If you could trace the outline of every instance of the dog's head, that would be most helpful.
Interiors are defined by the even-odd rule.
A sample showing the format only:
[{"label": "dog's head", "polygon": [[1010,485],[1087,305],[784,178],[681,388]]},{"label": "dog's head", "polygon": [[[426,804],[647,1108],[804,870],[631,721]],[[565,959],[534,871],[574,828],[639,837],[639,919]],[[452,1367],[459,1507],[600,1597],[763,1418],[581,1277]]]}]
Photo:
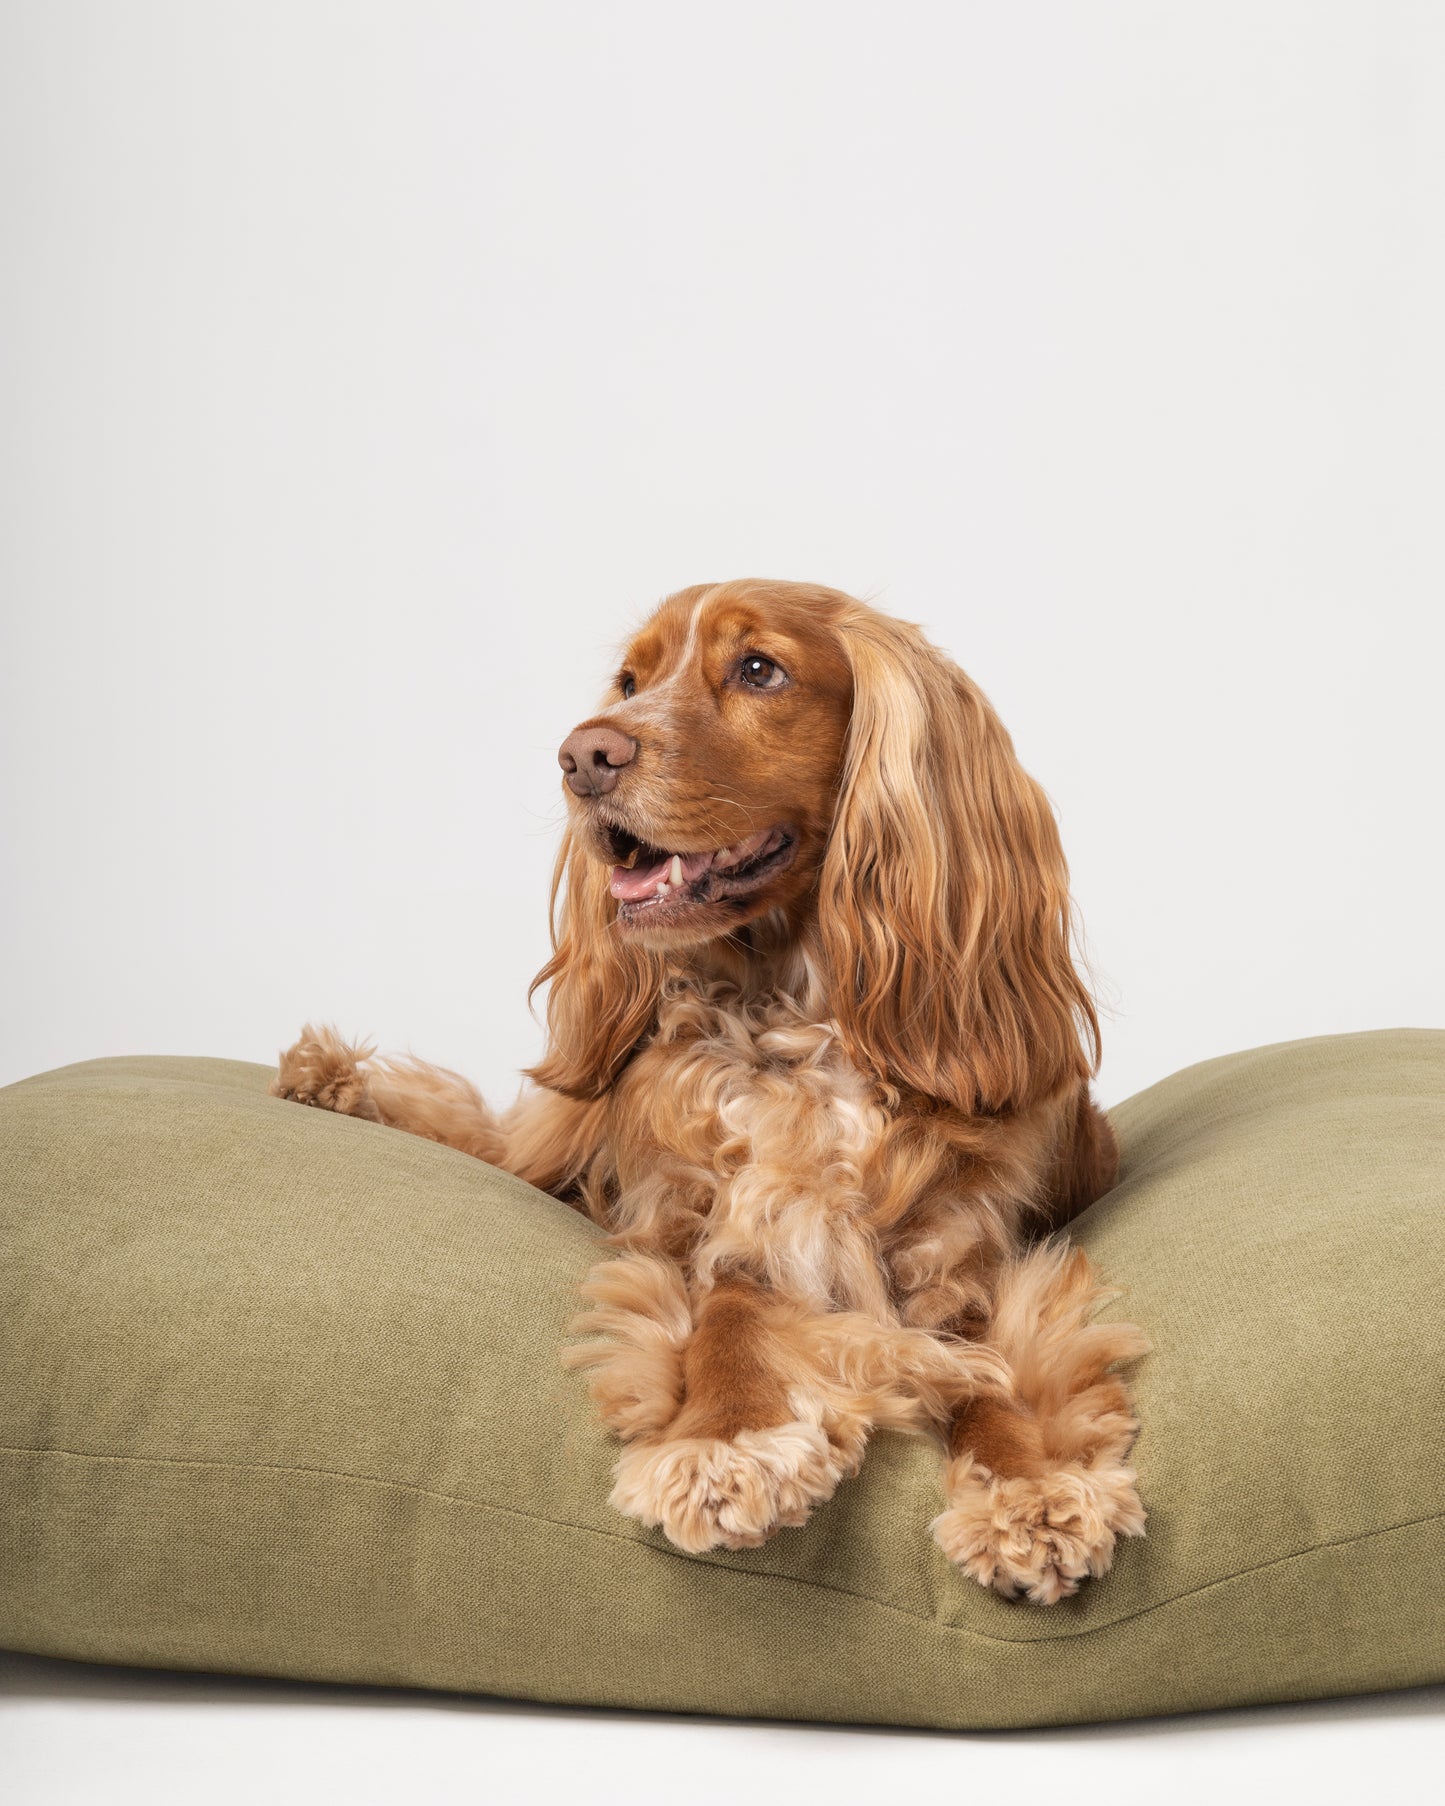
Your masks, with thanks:
[{"label": "dog's head", "polygon": [[656,949],[678,948],[734,933],[762,913],[793,909],[813,888],[828,840],[853,691],[850,666],[832,617],[843,599],[800,586],[738,583],[685,591],[668,599],[629,644],[603,709],[568,735],[559,752],[575,834],[584,849],[609,869],[618,938]]},{"label": "dog's head", "polygon": [[1067,873],[1052,812],[981,692],[917,630],[829,588],[752,580],[688,589],[669,598],[627,646],[603,707],[570,734],[559,751],[571,820],[558,865],[554,957],[537,981],[549,980],[550,1051],[533,1077],[576,1096],[600,1096],[649,1027],[663,978],[724,937],[747,958],[759,926],[758,947],[803,946],[824,982],[825,1006],[852,1058],[884,1085],[932,1097],[969,1112],[1014,1109],[1092,1071],[1097,1052],[1097,1018],[1071,960]]}]

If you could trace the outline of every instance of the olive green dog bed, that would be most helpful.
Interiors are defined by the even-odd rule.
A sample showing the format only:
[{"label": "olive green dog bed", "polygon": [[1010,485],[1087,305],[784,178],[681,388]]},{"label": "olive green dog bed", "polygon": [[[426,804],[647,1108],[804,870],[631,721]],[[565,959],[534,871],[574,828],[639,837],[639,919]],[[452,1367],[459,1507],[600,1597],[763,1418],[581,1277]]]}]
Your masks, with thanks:
[{"label": "olive green dog bed", "polygon": [[580,1278],[598,1256],[595,1230],[557,1203],[459,1154],[380,1128],[271,1100],[264,1068],[204,1059],[122,1058],[66,1068],[0,1092],[0,1645],[69,1658],[477,1691],[541,1700],[968,1728],[1047,1724],[1387,1688],[1445,1677],[1445,1032],[1391,1031],[1270,1047],[1195,1066],[1118,1107],[1123,1179],[1076,1230],[1156,1344],[1136,1374],[1144,1427],[1136,1452],[1149,1535],[1122,1545],[1113,1572],[1055,1608],[1005,1604],[950,1568],[927,1532],[942,1503],[934,1449],[889,1435],[814,1520],[753,1552],[687,1557],[607,1506],[614,1447],[557,1357]]}]

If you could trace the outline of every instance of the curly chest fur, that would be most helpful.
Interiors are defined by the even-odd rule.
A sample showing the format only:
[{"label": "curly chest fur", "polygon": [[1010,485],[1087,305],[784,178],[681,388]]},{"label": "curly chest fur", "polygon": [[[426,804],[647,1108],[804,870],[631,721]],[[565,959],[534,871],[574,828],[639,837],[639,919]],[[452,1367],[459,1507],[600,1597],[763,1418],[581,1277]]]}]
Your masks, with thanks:
[{"label": "curly chest fur", "polygon": [[629,1068],[612,1101],[605,1207],[598,1213],[624,1244],[665,1248],[704,1283],[726,1272],[746,1272],[818,1308],[852,1307],[894,1316],[899,1294],[930,1287],[992,1228],[990,1212],[964,1211],[932,1162],[919,1171],[917,1139],[905,1136],[867,1078],[844,1054],[832,1023],[812,1021],[788,998],[745,1006],[734,996],[682,988],[665,1001],[654,1037]]},{"label": "curly chest fur", "polygon": [[830,1024],[807,1021],[792,1002],[776,999],[749,1007],[721,988],[679,988],[665,999],[654,1036],[630,1066],[612,1104],[610,1226],[628,1241],[643,1240],[673,1248],[703,1278],[728,1267],[747,1269],[821,1305],[838,1297],[848,1243],[867,1236],[871,1165],[887,1129],[887,1113],[871,1099],[865,1078],[844,1058]]}]

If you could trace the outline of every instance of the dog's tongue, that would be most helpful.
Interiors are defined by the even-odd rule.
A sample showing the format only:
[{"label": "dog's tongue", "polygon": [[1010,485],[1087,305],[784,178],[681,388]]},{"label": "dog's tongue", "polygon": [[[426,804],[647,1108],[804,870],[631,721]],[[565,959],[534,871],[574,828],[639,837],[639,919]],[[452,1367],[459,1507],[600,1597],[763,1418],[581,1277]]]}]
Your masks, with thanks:
[{"label": "dog's tongue", "polygon": [[614,865],[610,887],[612,896],[620,901],[636,901],[653,895],[660,880],[665,878],[669,857],[664,856],[646,865],[641,860],[630,869],[621,865]]},{"label": "dog's tongue", "polygon": [[634,867],[614,866],[610,886],[612,897],[623,902],[639,901],[655,896],[660,882],[666,882],[672,888],[693,883],[713,862],[715,855],[710,851],[676,855],[681,874],[675,877],[672,869],[674,855],[666,854],[645,863],[640,859]]}]

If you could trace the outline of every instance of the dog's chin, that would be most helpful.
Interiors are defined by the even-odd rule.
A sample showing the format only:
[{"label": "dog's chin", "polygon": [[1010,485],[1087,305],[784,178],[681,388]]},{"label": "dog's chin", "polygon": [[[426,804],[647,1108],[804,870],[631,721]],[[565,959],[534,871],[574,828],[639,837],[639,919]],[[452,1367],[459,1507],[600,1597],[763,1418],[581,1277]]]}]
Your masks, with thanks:
[{"label": "dog's chin", "polygon": [[616,824],[598,820],[593,827],[594,845],[612,865],[610,891],[615,900],[618,931],[645,944],[678,946],[727,936],[773,906],[781,880],[797,861],[800,834],[791,824],[781,823],[750,833],[728,847],[689,850],[658,845]]}]

